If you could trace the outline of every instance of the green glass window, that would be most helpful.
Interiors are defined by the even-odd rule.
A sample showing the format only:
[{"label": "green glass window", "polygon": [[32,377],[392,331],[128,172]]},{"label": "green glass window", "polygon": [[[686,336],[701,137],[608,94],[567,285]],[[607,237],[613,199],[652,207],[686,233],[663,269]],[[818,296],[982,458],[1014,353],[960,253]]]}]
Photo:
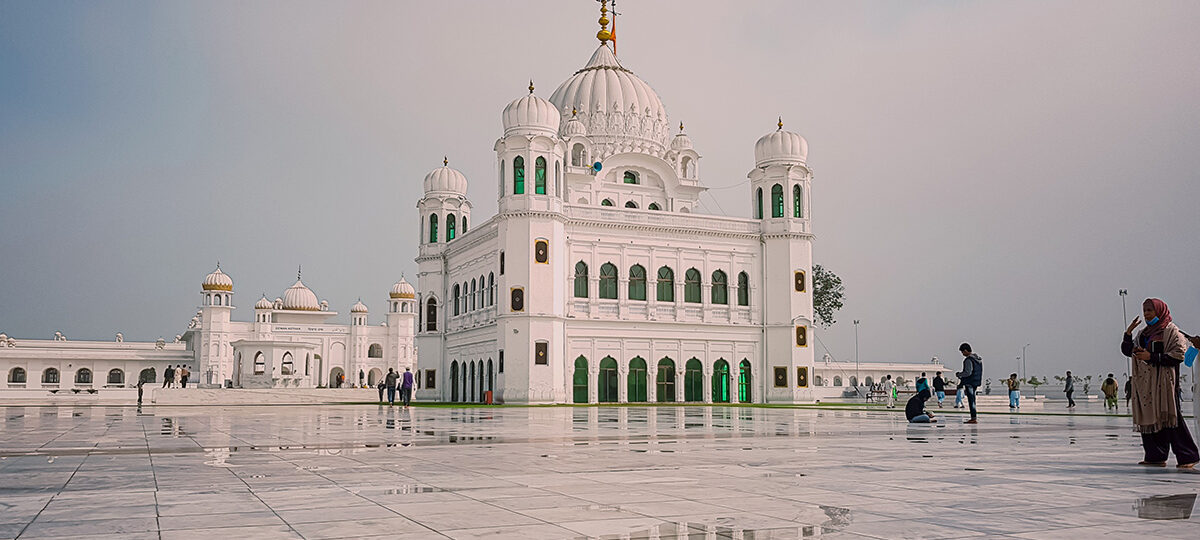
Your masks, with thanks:
[{"label": "green glass window", "polygon": [[618,399],[618,382],[617,363],[611,356],[607,356],[600,362],[598,380],[598,402],[616,402]]},{"label": "green glass window", "polygon": [[674,402],[676,397],[675,382],[675,366],[673,360],[668,357],[665,357],[658,362],[656,381],[656,396],[658,402]]},{"label": "green glass window", "polygon": [[693,357],[685,363],[684,388],[684,400],[690,402],[700,402],[704,400],[703,393],[703,372],[702,363],[698,359]]},{"label": "green glass window", "polygon": [[651,210],[659,210],[661,209],[658,204],[653,202],[648,205],[648,209]]},{"label": "green glass window", "polygon": [[748,403],[752,402],[751,387],[751,366],[748,360],[744,359],[739,365],[738,386],[739,403]]},{"label": "green glass window", "polygon": [[612,200],[608,199],[604,199],[601,203],[601,206],[611,207],[615,205],[614,204]]},{"label": "green glass window", "polygon": [[574,365],[573,382],[573,403],[588,403],[588,364],[587,359],[583,356],[579,356],[576,360]]},{"label": "green glass window", "polygon": [[674,302],[674,277],[672,268],[664,266],[658,270],[657,297],[657,301]]},{"label": "green glass window", "polygon": [[600,268],[599,294],[599,298],[604,299],[617,299],[617,270],[614,264],[606,263]]},{"label": "green glass window", "polygon": [[429,240],[430,243],[436,243],[438,240],[438,216],[435,214],[430,214],[430,222],[429,231],[430,235]]},{"label": "green glass window", "polygon": [[523,157],[517,156],[514,160],[513,170],[514,178],[514,194],[525,194],[525,169]]},{"label": "green glass window", "polygon": [[629,171],[625,171],[623,177],[623,182],[626,184],[638,184],[639,182],[636,173]]},{"label": "green glass window", "polygon": [[646,270],[640,265],[633,265],[629,271],[628,298],[631,300],[637,300],[646,301]]},{"label": "green glass window", "polygon": [[772,217],[777,218],[784,217],[784,202],[783,187],[779,184],[775,184],[772,189]]},{"label": "green glass window", "polygon": [[467,229],[467,217],[462,215],[461,220],[461,232],[466,235]]},{"label": "green glass window", "polygon": [[798,218],[803,218],[803,192],[802,187],[797,183],[793,188],[793,217]]},{"label": "green glass window", "polygon": [[645,360],[640,357],[635,357],[630,361],[629,372],[627,378],[627,389],[628,393],[627,398],[628,402],[647,402],[647,365]]},{"label": "green glass window", "polygon": [[729,386],[730,370],[728,362],[723,359],[720,359],[714,363],[714,373],[712,383],[712,401],[718,403],[728,403],[730,400],[730,390]]},{"label": "green glass window", "polygon": [[699,271],[693,267],[685,272],[684,302],[693,303],[701,303],[701,276]]},{"label": "green glass window", "polygon": [[588,267],[583,261],[579,261],[575,266],[574,289],[574,296],[577,298],[588,298]]},{"label": "green glass window", "polygon": [[447,237],[447,242],[456,238],[456,218],[454,214],[448,214],[446,219]]},{"label": "green glass window", "polygon": [[453,288],[453,293],[454,303],[453,314],[457,317],[460,313],[460,297],[461,293],[460,286],[461,285],[455,284]]},{"label": "green glass window", "polygon": [[749,306],[750,288],[748,274],[745,272],[740,272],[738,275],[738,280],[737,303],[740,306]]},{"label": "green glass window", "polygon": [[546,170],[547,164],[544,157],[539,156],[535,161],[535,194],[546,194]]},{"label": "green glass window", "polygon": [[728,305],[727,276],[723,271],[717,270],[712,275],[712,280],[711,301],[713,304]]},{"label": "green glass window", "polygon": [[756,209],[755,218],[761,219],[764,217],[763,210],[763,192],[762,188],[758,188],[756,192]]}]

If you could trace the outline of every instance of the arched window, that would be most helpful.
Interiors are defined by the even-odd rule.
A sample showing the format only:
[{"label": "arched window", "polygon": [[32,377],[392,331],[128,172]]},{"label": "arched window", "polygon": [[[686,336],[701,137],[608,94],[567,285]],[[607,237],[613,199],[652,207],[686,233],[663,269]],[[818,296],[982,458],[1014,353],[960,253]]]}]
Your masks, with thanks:
[{"label": "arched window", "polygon": [[690,268],[685,273],[684,301],[691,303],[701,303],[701,275],[699,271],[694,268]]},{"label": "arched window", "polygon": [[586,357],[580,356],[575,359],[572,385],[573,393],[573,403],[587,403],[589,390],[588,385],[588,363]]},{"label": "arched window", "polygon": [[648,394],[647,389],[648,382],[646,361],[640,357],[634,357],[629,363],[627,379],[627,402],[646,402]]},{"label": "arched window", "polygon": [[535,161],[535,194],[546,194],[546,172],[547,164],[544,157],[538,156]]},{"label": "arched window", "polygon": [[467,229],[467,217],[462,215],[461,220],[461,232],[466,235]]},{"label": "arched window", "polygon": [[858,381],[856,376],[849,376],[850,386],[855,387],[859,386]]},{"label": "arched window", "polygon": [[453,297],[454,301],[453,308],[453,315],[457,317],[460,313],[460,298],[461,292],[460,285],[456,283],[453,287]]},{"label": "arched window", "polygon": [[841,376],[837,375],[835,375],[833,379],[833,386],[838,387],[842,386],[842,381]]},{"label": "arched window", "polygon": [[294,366],[293,357],[290,352],[285,352],[282,358],[280,371],[281,375],[292,375],[294,372]]},{"label": "arched window", "polygon": [[659,269],[657,274],[658,278],[657,287],[657,301],[674,302],[674,277],[673,270],[666,266],[664,266]]},{"label": "arched window", "polygon": [[599,298],[604,299],[617,299],[617,268],[612,263],[605,263],[600,270],[599,293]]},{"label": "arched window", "polygon": [[451,394],[451,402],[455,402],[459,401],[459,383],[458,385],[459,377],[459,363],[455,360],[450,364]]},{"label": "arched window", "polygon": [[648,209],[651,210],[661,210],[661,209],[657,203],[651,203],[648,205]]},{"label": "arched window", "polygon": [[616,360],[610,356],[606,356],[599,364],[598,386],[598,402],[616,402],[618,398],[618,368]]},{"label": "arched window", "polygon": [[429,243],[436,243],[438,240],[438,217],[435,213],[430,215],[429,234]]},{"label": "arched window", "polygon": [[720,270],[716,270],[712,275],[711,301],[713,304],[728,305],[727,277],[725,273]]},{"label": "arched window", "polygon": [[46,368],[43,372],[42,379],[42,383],[47,384],[56,384],[60,382],[59,371],[55,368]]},{"label": "arched window", "polygon": [[114,385],[124,385],[124,372],[120,369],[114,368],[109,371],[107,377],[107,384]]},{"label": "arched window", "polygon": [[9,371],[7,381],[14,384],[22,384],[27,382],[27,373],[25,369],[20,367],[14,367]]},{"label": "arched window", "polygon": [[368,358],[383,358],[383,350],[381,345],[377,343],[369,344],[368,353]]},{"label": "arched window", "polygon": [[695,168],[695,164],[691,157],[685,156],[681,161],[681,171],[684,178],[694,178],[696,173]]},{"label": "arched window", "polygon": [[614,205],[613,201],[610,199],[605,198],[607,199],[602,200],[601,205],[602,206],[609,207],[613,207]]},{"label": "arched window", "polygon": [[523,157],[519,156],[514,158],[514,194],[525,194],[525,166]]},{"label": "arched window", "polygon": [[474,278],[473,278],[470,285],[470,304],[469,308],[472,312],[477,309],[476,298],[476,294],[477,292],[476,287],[476,282]]},{"label": "arched window", "polygon": [[658,362],[656,380],[656,394],[658,402],[672,402],[676,401],[675,377],[675,365],[672,359],[668,357],[664,357]]},{"label": "arched window", "polygon": [[803,192],[800,183],[793,186],[793,217],[798,218],[803,218]]},{"label": "arched window", "polygon": [[481,274],[478,279],[479,290],[477,295],[478,299],[478,305],[480,309],[487,307],[486,300],[486,292],[485,277]]},{"label": "arched window", "polygon": [[435,298],[429,298],[426,304],[426,311],[425,316],[426,326],[426,330],[431,332],[437,330],[437,303]]},{"label": "arched window", "polygon": [[91,384],[93,380],[92,371],[86,368],[81,368],[76,372],[75,379],[75,384]]},{"label": "arched window", "polygon": [[265,358],[262,352],[260,351],[255,354],[254,360],[254,374],[265,374]]},{"label": "arched window", "polygon": [[704,400],[703,393],[703,369],[702,364],[699,359],[693,357],[687,361],[685,365],[684,386],[684,400],[690,402],[699,402]]},{"label": "arched window", "polygon": [[629,271],[628,298],[631,300],[637,300],[646,301],[646,273],[645,268],[640,265],[633,265]]},{"label": "arched window", "polygon": [[571,158],[571,162],[572,166],[582,167],[587,165],[587,158],[585,149],[583,144],[577,143],[572,147]]},{"label": "arched window", "polygon": [[751,390],[752,386],[751,373],[751,366],[747,358],[742,360],[739,365],[738,380],[738,394],[740,403],[751,403],[753,399]]},{"label": "arched window", "polygon": [[623,184],[639,184],[639,180],[638,176],[635,172],[631,171],[625,171],[623,175]]},{"label": "arched window", "polygon": [[222,305],[222,295],[217,294],[219,295],[214,295],[215,305],[220,306]]},{"label": "arched window", "polygon": [[819,375],[814,377],[815,381],[815,386],[823,386],[824,379]]},{"label": "arched window", "polygon": [[577,298],[588,298],[588,268],[586,262],[580,261],[575,265],[574,288],[574,296]]},{"label": "arched window", "polygon": [[495,289],[495,284],[494,273],[489,272],[488,281],[488,302],[489,306],[494,305]]},{"label": "arched window", "polygon": [[564,199],[561,184],[561,163],[556,160],[555,165],[555,195]]},{"label": "arched window", "polygon": [[738,281],[737,302],[738,306],[749,306],[750,291],[750,287],[748,274],[745,272],[740,272],[738,275]]},{"label": "arched window", "polygon": [[156,370],[153,368],[144,368],[139,374],[139,380],[147,383],[151,383],[156,382]]},{"label": "arched window", "polygon": [[763,192],[762,188],[758,188],[756,192],[756,209],[755,218],[761,219],[764,217],[763,210]]},{"label": "arched window", "polygon": [[633,201],[628,201],[625,203],[625,207],[634,209],[638,208],[637,204]]},{"label": "arched window", "polygon": [[784,217],[784,201],[783,188],[781,184],[775,184],[772,189],[772,217],[777,218]]},{"label": "arched window", "polygon": [[456,238],[456,218],[454,214],[448,214],[446,218],[446,223],[447,233],[446,237],[448,242]]}]

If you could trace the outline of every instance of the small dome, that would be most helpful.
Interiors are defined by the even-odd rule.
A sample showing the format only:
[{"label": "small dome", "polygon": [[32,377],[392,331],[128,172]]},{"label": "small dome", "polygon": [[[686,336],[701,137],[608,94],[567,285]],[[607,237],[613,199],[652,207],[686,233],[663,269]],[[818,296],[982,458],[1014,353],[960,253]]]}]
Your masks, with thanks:
[{"label": "small dome", "polygon": [[553,137],[557,134],[561,119],[560,114],[554,104],[533,94],[533,87],[531,82],[529,94],[511,102],[503,111],[502,118],[505,136],[516,134],[539,134]]},{"label": "small dome", "polygon": [[683,125],[681,122],[680,127],[680,132],[671,140],[671,149],[677,152],[685,150],[689,150],[694,147],[690,138],[683,130]]},{"label": "small dome", "polygon": [[467,179],[461,172],[448,166],[448,160],[444,160],[444,165],[428,173],[424,180],[424,190],[426,193],[433,192],[451,192],[465,196],[467,189]]},{"label": "small dome", "polygon": [[415,288],[402,277],[400,281],[394,284],[388,296],[393,299],[411,299],[415,298]]},{"label": "small dome", "polygon": [[296,283],[285,291],[282,302],[282,309],[286,310],[317,311],[321,311],[321,305],[314,292],[307,287],[298,279]]},{"label": "small dome", "polygon": [[369,308],[359,300],[351,308],[351,313],[367,313]]},{"label": "small dome", "polygon": [[762,137],[755,144],[755,158],[757,167],[780,163],[806,163],[808,148],[807,141],[800,135],[782,128],[782,121],[780,121],[777,130]]},{"label": "small dome", "polygon": [[267,298],[265,294],[255,303],[254,308],[257,309],[272,309],[274,305],[272,301]]},{"label": "small dome", "polygon": [[207,291],[233,291],[233,282],[230,276],[222,272],[218,264],[216,269],[211,273],[207,275],[202,284],[202,290]]},{"label": "small dome", "polygon": [[587,127],[578,119],[576,111],[573,110],[572,115],[563,126],[561,133],[561,138],[568,139],[575,137],[587,136]]}]

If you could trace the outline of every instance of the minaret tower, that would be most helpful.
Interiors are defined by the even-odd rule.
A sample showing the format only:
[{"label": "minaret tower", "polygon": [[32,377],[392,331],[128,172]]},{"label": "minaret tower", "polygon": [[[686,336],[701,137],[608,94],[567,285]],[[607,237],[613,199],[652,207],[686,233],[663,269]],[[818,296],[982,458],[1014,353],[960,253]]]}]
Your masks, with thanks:
[{"label": "minaret tower", "polygon": [[[806,163],[808,142],[798,134],[784,129],[781,117],[776,130],[760,138],[755,145],[756,167],[749,172],[753,217],[760,220],[763,240],[763,276],[751,276],[759,280],[759,292],[750,296],[760,303],[755,310],[763,316],[765,335],[760,365],[753,368],[772,379],[776,368],[787,367],[787,388],[767,388],[766,401],[796,402],[812,400],[811,381],[814,369],[812,275],[812,232],[809,214],[809,197],[812,173]],[[786,284],[786,296],[783,290],[764,290],[764,284]]]},{"label": "minaret tower", "polygon": [[230,322],[232,308],[233,282],[230,276],[222,271],[218,262],[215,270],[206,276],[202,284],[201,297],[201,325],[199,333],[200,338],[196,344],[199,361],[199,366],[193,366],[193,372],[201,385],[208,386],[220,386],[226,378],[232,378],[232,349],[229,343]]},{"label": "minaret tower", "polygon": [[386,319],[388,340],[388,365],[396,368],[402,374],[405,368],[410,368],[416,371],[415,358],[413,354],[416,311],[415,288],[402,277],[400,281],[394,284],[388,296],[388,307]]},{"label": "minaret tower", "polygon": [[[447,285],[449,271],[444,255],[448,244],[457,240],[461,233],[462,219],[469,219],[472,204],[467,199],[467,179],[462,173],[448,165],[448,159],[444,157],[443,166],[428,173],[423,181],[424,195],[417,203],[420,219],[418,228],[420,232],[417,287],[420,292],[416,302],[420,310],[418,318],[419,324],[415,338],[420,357],[418,361],[420,369],[435,369],[444,381],[449,379],[449,361],[443,357],[445,331],[450,319],[446,310],[449,298]],[[417,397],[421,399],[449,399],[449,389],[440,384],[431,390],[424,387]]]}]

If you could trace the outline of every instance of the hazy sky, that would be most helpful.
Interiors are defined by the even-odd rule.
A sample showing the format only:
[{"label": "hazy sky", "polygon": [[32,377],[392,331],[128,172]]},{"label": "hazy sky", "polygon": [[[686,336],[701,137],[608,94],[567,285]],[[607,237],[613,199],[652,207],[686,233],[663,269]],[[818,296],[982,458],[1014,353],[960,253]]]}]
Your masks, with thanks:
[{"label": "hazy sky", "polygon": [[[1120,371],[1121,287],[1130,290],[1130,318],[1146,296],[1162,296],[1185,331],[1200,332],[1200,42],[1198,2],[726,2],[622,0],[618,52],[623,63],[657,89],[673,122],[684,121],[699,153],[708,211],[748,217],[754,141],[774,128],[777,115],[809,140],[816,261],[844,277],[848,298],[835,326],[819,335],[837,359],[854,359],[853,319],[860,319],[861,360],[926,361],[934,355],[957,364],[959,341],[972,341],[992,377],[1009,373],[1026,342],[1030,373]],[[500,110],[533,80],[543,98],[586,62],[595,47],[597,4],[590,0],[478,2],[34,2],[0,1],[0,331],[19,338],[111,339],[115,331],[140,341],[181,334],[199,302],[199,284],[218,259],[235,281],[236,319],[248,320],[259,293],[279,297],[303,264],[305,282],[347,322],[349,307],[360,295],[380,322],[387,290],[404,273],[415,275],[417,210],[423,176],[445,156],[470,179],[475,224],[496,212],[492,144],[501,133]]]}]

